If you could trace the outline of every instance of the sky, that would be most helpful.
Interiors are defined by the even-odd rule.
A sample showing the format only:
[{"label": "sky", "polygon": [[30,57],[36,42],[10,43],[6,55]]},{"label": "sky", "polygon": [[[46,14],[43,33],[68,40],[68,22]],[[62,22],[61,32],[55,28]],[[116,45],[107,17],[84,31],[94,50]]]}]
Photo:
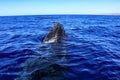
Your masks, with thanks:
[{"label": "sky", "polygon": [[38,15],[55,14],[116,14],[120,13],[120,0],[0,0],[0,16],[9,15]]}]

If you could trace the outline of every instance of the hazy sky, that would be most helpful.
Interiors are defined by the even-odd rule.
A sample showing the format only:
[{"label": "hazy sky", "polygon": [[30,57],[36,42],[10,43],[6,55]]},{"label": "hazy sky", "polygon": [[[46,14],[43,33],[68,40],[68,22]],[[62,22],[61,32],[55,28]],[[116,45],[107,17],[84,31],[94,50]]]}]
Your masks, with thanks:
[{"label": "hazy sky", "polygon": [[96,14],[113,13],[120,13],[120,0],[0,0],[0,13],[1,17],[3,15],[31,15],[48,14]]}]

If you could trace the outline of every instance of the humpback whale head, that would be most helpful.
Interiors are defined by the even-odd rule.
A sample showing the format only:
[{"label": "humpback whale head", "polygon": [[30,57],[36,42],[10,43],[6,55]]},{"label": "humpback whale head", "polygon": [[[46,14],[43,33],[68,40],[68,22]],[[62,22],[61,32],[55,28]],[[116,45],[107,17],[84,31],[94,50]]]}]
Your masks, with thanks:
[{"label": "humpback whale head", "polygon": [[50,31],[45,37],[43,40],[43,43],[57,43],[61,42],[62,39],[66,36],[65,31],[62,24],[61,24],[57,22],[58,23],[55,23],[53,27]]}]

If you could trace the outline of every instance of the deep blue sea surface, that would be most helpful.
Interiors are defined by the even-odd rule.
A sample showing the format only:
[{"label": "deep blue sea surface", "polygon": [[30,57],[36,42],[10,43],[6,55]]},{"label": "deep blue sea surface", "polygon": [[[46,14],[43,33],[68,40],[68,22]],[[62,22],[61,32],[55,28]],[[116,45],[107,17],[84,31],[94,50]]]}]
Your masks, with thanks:
[{"label": "deep blue sea surface", "polygon": [[[120,16],[112,16],[84,15],[41,15],[36,16],[6,16],[0,17],[0,80],[120,80]],[[59,22],[63,25],[66,32],[67,36],[61,43],[55,43],[45,44],[41,42],[43,38],[49,31],[53,26],[55,22]]]}]

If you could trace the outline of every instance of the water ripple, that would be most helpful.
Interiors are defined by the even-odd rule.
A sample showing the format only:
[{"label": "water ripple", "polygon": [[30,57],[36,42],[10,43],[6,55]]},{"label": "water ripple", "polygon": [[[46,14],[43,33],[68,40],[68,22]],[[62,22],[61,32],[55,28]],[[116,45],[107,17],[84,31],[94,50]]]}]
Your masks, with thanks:
[{"label": "water ripple", "polygon": [[[120,24],[119,19],[120,21],[120,16],[110,16],[80,15],[65,15],[59,16],[61,15],[56,15],[54,16],[51,15],[47,16],[18,16],[0,17],[0,72],[0,79],[3,80],[49,80],[87,80],[119,80],[120,78],[120,34]],[[59,22],[64,25],[64,27],[68,36],[61,44],[43,44],[41,41],[43,38],[48,32],[51,27],[56,21]]]}]

